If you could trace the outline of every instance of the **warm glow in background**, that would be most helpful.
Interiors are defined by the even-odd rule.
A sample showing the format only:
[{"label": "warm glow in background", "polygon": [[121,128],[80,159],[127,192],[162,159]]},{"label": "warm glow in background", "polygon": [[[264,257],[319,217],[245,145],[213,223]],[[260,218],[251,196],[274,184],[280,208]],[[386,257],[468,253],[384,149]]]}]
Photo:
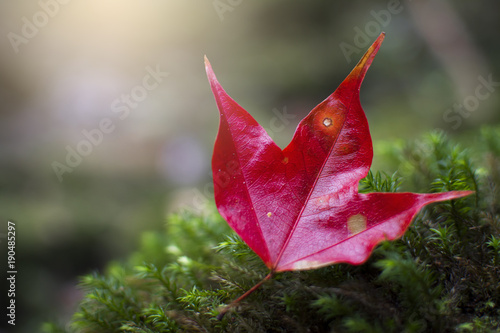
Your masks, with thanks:
[{"label": "warm glow in background", "polygon": [[[78,276],[104,267],[107,261],[123,258],[134,250],[144,230],[162,230],[166,215],[180,205],[192,202],[193,188],[202,191],[210,179],[210,158],[218,124],[218,113],[204,72],[203,55],[207,55],[221,83],[232,97],[252,114],[268,130],[275,115],[285,109],[294,118],[270,134],[283,147],[288,143],[299,120],[331,93],[350,71],[366,49],[367,45],[348,62],[339,45],[343,42],[353,45],[357,29],[362,29],[392,3],[399,3],[400,12],[378,25],[387,35],[362,88],[361,97],[370,125],[374,141],[412,138],[439,127],[467,143],[481,125],[499,123],[499,91],[495,90],[454,129],[454,123],[443,118],[446,111],[475,93],[479,76],[500,81],[498,60],[500,51],[498,40],[500,3],[493,1],[455,3],[450,0],[337,2],[319,1],[280,1],[104,0],[71,0],[59,7],[38,32],[15,50],[8,36],[12,33],[22,36],[23,25],[43,10],[41,4],[59,3],[55,0],[0,2],[0,222],[3,227],[8,219],[17,222],[18,297],[18,322],[29,331],[37,331],[41,322],[61,318],[71,313],[80,296],[75,286]],[[59,180],[53,169],[53,161],[65,164],[68,145],[74,149],[84,138],[82,131],[96,129],[103,118],[110,118],[115,126],[82,162]],[[111,104],[143,82],[147,67],[169,73],[124,119],[112,111]],[[226,11],[215,9],[219,3],[225,4]],[[375,160],[374,167],[383,166],[383,161]]]}]

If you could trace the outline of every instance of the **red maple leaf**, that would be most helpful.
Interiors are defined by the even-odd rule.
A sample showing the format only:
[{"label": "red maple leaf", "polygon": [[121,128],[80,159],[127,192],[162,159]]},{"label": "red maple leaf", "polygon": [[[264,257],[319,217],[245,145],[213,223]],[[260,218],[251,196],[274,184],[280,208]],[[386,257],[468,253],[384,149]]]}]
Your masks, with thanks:
[{"label": "red maple leaf", "polygon": [[311,111],[299,124],[290,144],[283,150],[277,146],[262,127],[239,105],[227,94],[218,82],[207,59],[205,61],[207,74],[220,112],[220,126],[214,149],[212,161],[216,205],[220,213],[232,228],[264,262],[271,272],[265,280],[280,271],[309,269],[342,262],[353,264],[360,264],[366,261],[375,246],[382,241],[401,237],[417,213],[423,206],[433,202],[448,200],[469,195],[472,191],[456,191],[441,193],[374,193],[358,194],[358,182],[368,173],[373,157],[372,144],[367,121],[359,100],[360,85],[384,38],[382,33],[335,92]]}]

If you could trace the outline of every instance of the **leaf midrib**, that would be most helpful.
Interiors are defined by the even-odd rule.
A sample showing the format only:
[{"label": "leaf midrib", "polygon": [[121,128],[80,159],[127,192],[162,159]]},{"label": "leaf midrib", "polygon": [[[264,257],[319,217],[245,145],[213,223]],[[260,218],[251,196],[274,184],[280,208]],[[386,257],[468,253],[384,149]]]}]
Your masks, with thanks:
[{"label": "leaf midrib", "polygon": [[293,235],[302,217],[304,211],[307,206],[313,192],[316,187],[318,181],[333,151],[347,121],[348,116],[351,111],[351,107],[353,102],[354,101],[352,97],[356,94],[355,90],[351,96],[349,106],[341,128],[326,157],[321,167],[315,177],[314,182],[311,187],[302,207],[290,230],[286,240],[281,249],[276,261],[276,265],[273,265],[274,269],[279,268],[279,263],[290,241],[293,237]]}]

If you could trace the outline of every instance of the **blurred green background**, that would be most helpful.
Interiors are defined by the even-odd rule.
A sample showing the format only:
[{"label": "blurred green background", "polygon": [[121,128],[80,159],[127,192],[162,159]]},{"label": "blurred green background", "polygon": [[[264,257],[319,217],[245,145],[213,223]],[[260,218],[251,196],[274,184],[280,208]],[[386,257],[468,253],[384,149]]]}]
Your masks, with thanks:
[{"label": "blurred green background", "polygon": [[[210,197],[210,157],[218,125],[218,112],[205,75],[203,57],[206,53],[225,90],[263,125],[282,148],[287,145],[300,119],[335,89],[382,30],[387,36],[362,86],[361,101],[367,116],[375,143],[414,138],[439,127],[466,144],[482,125],[500,122],[498,85],[484,86],[484,80],[500,81],[499,63],[500,2],[492,0],[478,2],[426,1],[282,1],[217,0],[213,1],[44,0],[0,3],[0,102],[0,252],[4,253],[7,220],[16,221],[17,303],[16,328],[20,331],[36,332],[41,322],[51,320],[66,322],[81,296],[76,287],[78,276],[103,267],[110,260],[119,260],[134,250],[143,230],[162,230],[167,213],[186,206],[196,209]],[[108,117],[114,127],[87,150],[80,163],[58,177],[53,162],[66,164],[68,149],[78,149],[86,139],[82,131],[93,131]],[[149,69],[168,73],[153,90],[140,90]],[[132,92],[138,98],[128,111],[114,112],[112,104]],[[384,162],[375,157],[374,169],[383,169]],[[3,318],[0,327],[11,330]]]}]

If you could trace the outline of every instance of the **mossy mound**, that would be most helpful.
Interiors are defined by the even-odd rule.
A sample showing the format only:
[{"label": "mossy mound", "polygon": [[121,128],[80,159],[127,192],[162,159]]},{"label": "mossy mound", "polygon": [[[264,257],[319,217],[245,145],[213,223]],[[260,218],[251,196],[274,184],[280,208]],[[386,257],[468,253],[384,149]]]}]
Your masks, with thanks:
[{"label": "mossy mound", "polygon": [[395,191],[438,192],[454,190],[475,190],[476,195],[452,201],[432,204],[421,211],[404,237],[400,240],[381,244],[365,264],[358,266],[339,264],[315,270],[278,274],[231,311],[220,321],[216,319],[221,308],[260,281],[269,272],[257,256],[231,231],[212,205],[201,215],[186,211],[169,217],[165,234],[145,232],[142,236],[142,247],[125,262],[111,262],[106,271],[81,277],[81,287],[86,294],[67,331],[52,323],[43,325],[46,332],[339,332],[495,332],[500,329],[500,156],[500,130],[491,128],[482,130],[480,138],[471,150],[465,150],[449,141],[442,133],[432,133],[415,142],[385,147],[382,152],[394,166],[395,174],[370,173],[360,184],[360,191]]}]

